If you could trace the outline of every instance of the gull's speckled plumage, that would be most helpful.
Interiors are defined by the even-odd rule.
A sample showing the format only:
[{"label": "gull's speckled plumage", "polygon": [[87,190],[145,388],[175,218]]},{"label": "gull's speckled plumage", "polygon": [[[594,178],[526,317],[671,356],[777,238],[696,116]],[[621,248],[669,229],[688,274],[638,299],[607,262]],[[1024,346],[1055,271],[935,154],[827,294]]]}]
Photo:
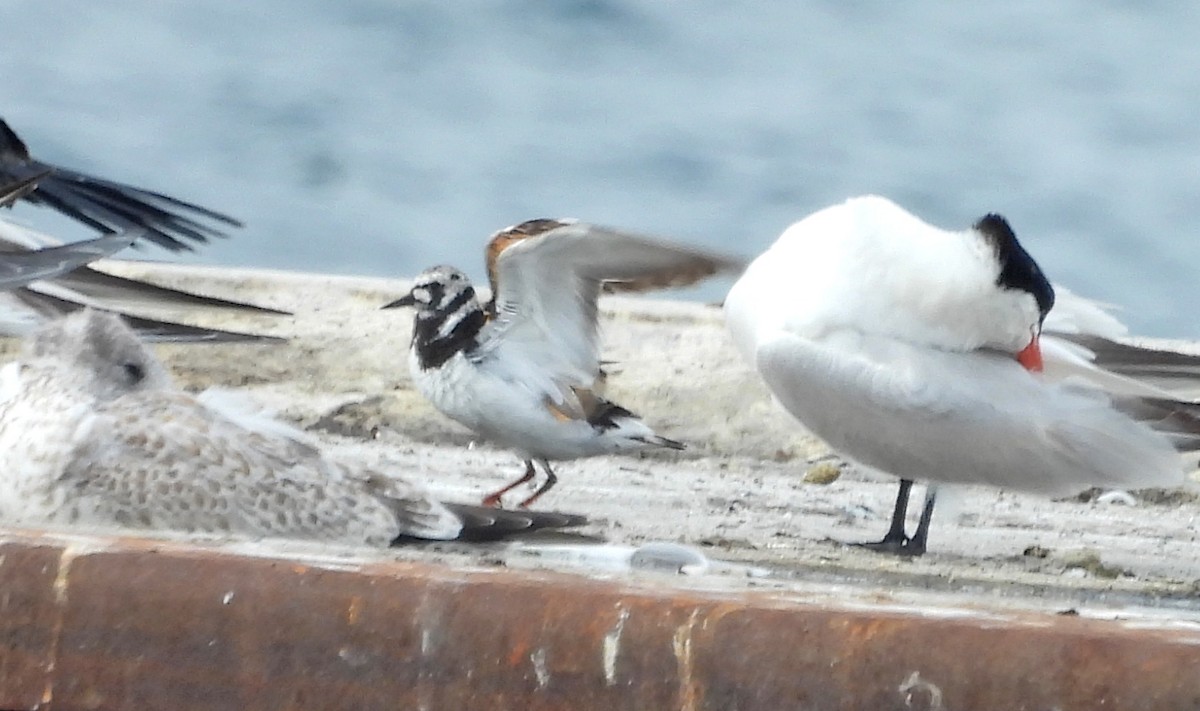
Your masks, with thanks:
[{"label": "gull's speckled plumage", "polygon": [[[327,457],[287,425],[221,409],[174,387],[164,368],[117,316],[88,309],[47,325],[28,339],[21,359],[4,368],[0,395],[0,518],[14,524],[75,524],[303,538],[381,546],[401,537],[451,539],[465,533],[461,516],[411,484],[375,471],[341,463]],[[566,517],[538,521],[526,515],[524,528],[579,523]],[[511,533],[522,523],[501,522]]]}]

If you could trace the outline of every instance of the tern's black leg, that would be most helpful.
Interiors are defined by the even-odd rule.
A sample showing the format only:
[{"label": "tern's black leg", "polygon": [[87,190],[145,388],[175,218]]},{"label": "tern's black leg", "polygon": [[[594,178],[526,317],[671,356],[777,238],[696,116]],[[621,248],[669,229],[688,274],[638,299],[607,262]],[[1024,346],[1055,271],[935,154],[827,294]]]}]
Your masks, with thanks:
[{"label": "tern's black leg", "polygon": [[928,485],[926,490],[924,504],[916,532],[908,542],[906,550],[901,554],[911,556],[917,556],[925,554],[928,532],[937,494],[937,487],[933,485]]},{"label": "tern's black leg", "polygon": [[531,504],[548,491],[557,483],[557,477],[551,468],[547,460],[538,460],[547,475],[547,478],[541,487],[530,496],[519,504],[519,508],[528,508]]},{"label": "tern's black leg", "polygon": [[501,507],[501,499],[504,494],[520,485],[529,481],[534,477],[535,473],[534,465],[532,460],[525,460],[526,469],[523,475],[515,481],[485,497],[482,502],[482,506],[495,507]]},{"label": "tern's black leg", "polygon": [[908,537],[905,530],[905,523],[911,488],[914,481],[901,478],[890,527],[884,538],[877,542],[857,544],[862,547],[879,552],[884,552],[905,555],[905,550],[909,543]]}]

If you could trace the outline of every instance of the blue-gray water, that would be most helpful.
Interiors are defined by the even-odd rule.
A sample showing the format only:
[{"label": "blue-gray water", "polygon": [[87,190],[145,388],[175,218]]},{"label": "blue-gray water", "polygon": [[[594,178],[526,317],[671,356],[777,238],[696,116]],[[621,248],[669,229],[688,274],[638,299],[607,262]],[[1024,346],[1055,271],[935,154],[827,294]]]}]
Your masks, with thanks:
[{"label": "blue-gray water", "polygon": [[[819,207],[865,191],[886,194],[939,225],[963,227],[987,211],[1002,211],[1054,280],[1124,308],[1123,318],[1142,334],[1200,337],[1193,296],[1200,272],[1200,242],[1194,234],[1200,194],[1200,4],[1165,0],[978,3],[818,2],[745,3],[644,0],[432,0],[278,0],[189,3],[158,0],[7,0],[0,8],[0,111],[41,157],[193,199],[244,218],[249,228],[191,258],[201,262],[395,276],[410,275],[432,263],[453,262],[480,276],[482,243],[493,229],[536,216],[574,216],[754,254],[767,246],[788,223]],[[18,216],[59,233],[71,230],[27,207]]]}]

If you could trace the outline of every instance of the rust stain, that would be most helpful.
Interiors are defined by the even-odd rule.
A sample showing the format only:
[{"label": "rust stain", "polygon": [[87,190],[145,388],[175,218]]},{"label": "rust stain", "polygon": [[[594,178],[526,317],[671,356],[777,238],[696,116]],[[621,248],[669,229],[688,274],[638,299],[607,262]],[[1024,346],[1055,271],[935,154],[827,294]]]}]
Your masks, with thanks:
[{"label": "rust stain", "polygon": [[[1192,708],[1200,701],[1200,648],[1191,629],[1135,627],[1121,622],[1016,613],[1000,618],[944,617],[797,601],[766,592],[709,593],[670,587],[661,580],[600,580],[561,573],[508,570],[466,571],[430,563],[377,564],[369,574],[237,556],[209,548],[124,546],[49,547],[40,538],[35,545],[6,544],[5,571],[29,559],[43,575],[40,585],[9,586],[15,610],[43,610],[16,616],[0,649],[0,707],[26,708],[37,704],[118,711],[153,707],[185,711],[208,708],[571,708],[577,711],[651,709],[771,711],[794,708],[882,709],[1047,708],[1107,709]],[[236,585],[236,605],[213,604]],[[20,636],[33,625],[43,633],[30,642]],[[295,703],[273,704],[283,693]]]},{"label": "rust stain", "polygon": [[726,616],[733,613],[744,612],[746,609],[745,605],[738,602],[725,602],[712,605],[706,607],[701,623],[701,629],[706,630],[713,626]]},{"label": "rust stain", "polygon": [[858,647],[871,644],[886,630],[894,626],[894,621],[877,618],[867,618],[857,617],[851,620],[845,621],[845,635],[848,646]]},{"label": "rust stain", "polygon": [[515,668],[523,666],[533,645],[529,639],[525,636],[529,631],[520,627],[517,632],[511,639],[511,648],[506,661],[509,667]]}]

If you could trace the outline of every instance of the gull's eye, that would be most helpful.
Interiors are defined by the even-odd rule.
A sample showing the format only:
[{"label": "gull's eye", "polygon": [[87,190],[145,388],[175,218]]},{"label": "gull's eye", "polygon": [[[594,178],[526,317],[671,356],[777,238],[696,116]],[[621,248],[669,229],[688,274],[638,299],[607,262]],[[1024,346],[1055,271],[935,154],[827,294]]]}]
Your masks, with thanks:
[{"label": "gull's eye", "polygon": [[145,370],[141,365],[131,362],[123,363],[123,369],[126,376],[132,384],[140,383],[145,377]]}]

